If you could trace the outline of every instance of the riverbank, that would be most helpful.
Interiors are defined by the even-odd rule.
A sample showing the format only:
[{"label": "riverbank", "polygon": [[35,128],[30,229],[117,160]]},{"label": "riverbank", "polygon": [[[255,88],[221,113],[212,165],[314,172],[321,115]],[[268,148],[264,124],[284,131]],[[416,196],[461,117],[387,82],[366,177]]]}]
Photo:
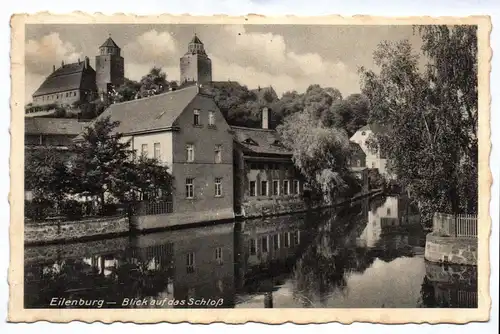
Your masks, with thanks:
[{"label": "riverbank", "polygon": [[[229,219],[212,219],[194,224],[184,224],[178,219],[176,224],[172,223],[168,224],[161,228],[153,228],[155,225],[150,228],[138,230],[136,228],[137,217],[117,216],[113,217],[94,218],[71,221],[49,221],[37,223],[31,222],[24,225],[24,245],[31,245],[56,244],[61,243],[97,240],[112,237],[153,232],[175,228],[192,227],[196,226],[213,224],[219,222],[227,222]],[[242,219],[250,219],[264,217],[272,217],[291,214],[300,213],[336,207],[365,198],[378,196],[382,194],[382,190],[378,189],[370,192],[360,194],[348,199],[342,199],[331,205],[318,205],[314,206],[308,205],[303,201],[294,203],[294,205],[273,201],[264,209],[256,211],[252,215],[235,217]],[[164,219],[172,220],[173,216],[169,215],[151,215],[150,217],[157,219],[160,216]],[[278,206],[272,206],[277,202]]]},{"label": "riverbank", "polygon": [[425,259],[430,262],[439,263],[456,264],[477,266],[478,256],[477,221],[477,217],[470,215],[453,215],[436,213],[433,218],[433,225],[432,232],[426,235]]}]

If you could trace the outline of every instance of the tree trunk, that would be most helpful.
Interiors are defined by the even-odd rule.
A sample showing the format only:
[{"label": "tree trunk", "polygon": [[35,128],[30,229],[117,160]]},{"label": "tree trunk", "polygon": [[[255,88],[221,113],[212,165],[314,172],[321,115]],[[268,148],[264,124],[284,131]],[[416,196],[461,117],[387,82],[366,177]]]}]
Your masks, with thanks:
[{"label": "tree trunk", "polygon": [[102,214],[104,211],[105,200],[105,196],[104,192],[101,192],[100,196],[101,208],[100,210]]}]

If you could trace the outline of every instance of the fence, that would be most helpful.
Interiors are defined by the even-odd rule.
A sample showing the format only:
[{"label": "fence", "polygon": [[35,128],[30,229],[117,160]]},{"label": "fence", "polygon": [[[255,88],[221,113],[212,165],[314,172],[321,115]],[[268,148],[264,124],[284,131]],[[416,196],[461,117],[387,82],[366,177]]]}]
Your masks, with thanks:
[{"label": "fence", "polygon": [[468,214],[453,215],[441,213],[435,213],[433,219],[433,232],[440,234],[444,236],[461,237],[477,237],[477,216]]},{"label": "fence", "polygon": [[173,211],[173,206],[172,202],[163,201],[155,202],[149,202],[145,201],[139,203],[138,208],[136,212],[139,215],[155,215],[172,213]]}]

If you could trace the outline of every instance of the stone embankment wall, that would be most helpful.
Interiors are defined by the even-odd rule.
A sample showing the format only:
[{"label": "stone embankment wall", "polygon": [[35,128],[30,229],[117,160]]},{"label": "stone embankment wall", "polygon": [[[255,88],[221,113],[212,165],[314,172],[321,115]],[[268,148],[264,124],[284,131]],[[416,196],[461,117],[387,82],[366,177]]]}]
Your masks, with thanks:
[{"label": "stone embankment wall", "polygon": [[258,198],[245,201],[242,205],[243,210],[242,211],[244,217],[247,218],[266,217],[287,214],[305,212],[305,211],[330,207],[354,201],[365,197],[378,195],[383,192],[378,189],[366,193],[362,193],[347,199],[339,199],[335,204],[328,204],[324,202],[307,203],[302,198],[278,199],[260,199]]},{"label": "stone embankment wall", "polygon": [[432,262],[450,263],[468,265],[477,265],[477,257],[478,239],[473,237],[454,237],[442,236],[431,233],[426,236],[425,259]]},{"label": "stone embankment wall", "polygon": [[77,240],[78,239],[123,234],[129,232],[129,219],[125,216],[111,217],[86,219],[75,221],[53,222],[25,223],[24,230],[24,244],[40,244],[54,242]]}]

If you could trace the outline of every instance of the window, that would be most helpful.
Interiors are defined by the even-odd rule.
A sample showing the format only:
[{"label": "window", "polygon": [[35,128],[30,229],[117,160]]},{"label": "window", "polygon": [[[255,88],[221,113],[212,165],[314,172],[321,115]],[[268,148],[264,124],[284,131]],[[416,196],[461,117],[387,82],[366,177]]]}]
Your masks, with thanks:
[{"label": "window", "polygon": [[195,126],[200,125],[200,110],[196,109],[194,111],[194,116],[193,123]]},{"label": "window", "polygon": [[290,185],[289,180],[284,180],[283,183],[283,194],[285,195],[289,195],[290,193],[290,188],[289,190]]},{"label": "window", "polygon": [[156,159],[160,159],[160,143],[154,143],[154,158]]},{"label": "window", "polygon": [[366,134],[366,132],[364,131],[360,134],[363,136],[367,135]]},{"label": "window", "polygon": [[264,169],[264,164],[260,163],[258,164],[257,165],[257,169],[262,170]]},{"label": "window", "polygon": [[208,125],[210,126],[214,126],[215,124],[215,113],[213,111],[209,111],[208,116]]},{"label": "window", "polygon": [[187,253],[186,256],[186,265],[187,273],[192,273],[194,272],[195,264],[195,254],[193,253]]},{"label": "window", "polygon": [[280,195],[279,186],[279,180],[273,180],[273,196],[278,196]]},{"label": "window", "polygon": [[194,197],[194,179],[192,178],[187,178],[186,181],[186,198],[191,199]]},{"label": "window", "polygon": [[216,145],[215,150],[215,163],[222,163],[222,145]]},{"label": "window", "polygon": [[148,144],[142,144],[141,147],[141,155],[143,156],[147,156],[148,154]]},{"label": "window", "polygon": [[300,185],[298,180],[294,180],[293,182],[293,186],[294,194],[298,195],[299,193],[300,195]]},{"label": "window", "polygon": [[375,168],[375,162],[372,162],[372,163],[371,167],[374,168]]},{"label": "window", "polygon": [[256,255],[257,248],[257,244],[255,239],[250,239],[249,241],[250,251],[250,255]]},{"label": "window", "polygon": [[290,247],[290,232],[286,232],[284,236],[285,236],[284,241],[284,247],[286,247],[286,248]]},{"label": "window", "polygon": [[274,250],[278,250],[280,247],[280,238],[279,234],[275,234],[273,237],[273,244]]},{"label": "window", "polygon": [[215,259],[218,264],[222,264],[223,262],[222,249],[221,247],[217,247],[215,250]]},{"label": "window", "polygon": [[194,160],[194,145],[192,144],[188,144],[186,145],[187,157],[187,162],[193,162]]},{"label": "window", "polygon": [[268,246],[269,240],[268,236],[266,236],[261,238],[261,249],[263,253],[267,253],[268,251]]},{"label": "window", "polygon": [[294,234],[294,244],[297,245],[300,243],[300,231],[296,231]]},{"label": "window", "polygon": [[389,208],[387,208],[387,215],[390,215],[391,213],[391,209]]},{"label": "window", "polygon": [[256,164],[254,163],[250,163],[250,169],[257,169],[256,166]]},{"label": "window", "polygon": [[261,181],[261,196],[267,196],[268,194],[268,192],[267,181]]},{"label": "window", "polygon": [[76,92],[73,92],[73,96],[76,96]]},{"label": "window", "polygon": [[215,178],[215,196],[217,197],[221,197],[222,195],[222,187],[221,182],[222,184],[222,178]]},{"label": "window", "polygon": [[249,193],[251,197],[256,196],[257,191],[256,190],[256,181],[250,181],[249,186]]}]

